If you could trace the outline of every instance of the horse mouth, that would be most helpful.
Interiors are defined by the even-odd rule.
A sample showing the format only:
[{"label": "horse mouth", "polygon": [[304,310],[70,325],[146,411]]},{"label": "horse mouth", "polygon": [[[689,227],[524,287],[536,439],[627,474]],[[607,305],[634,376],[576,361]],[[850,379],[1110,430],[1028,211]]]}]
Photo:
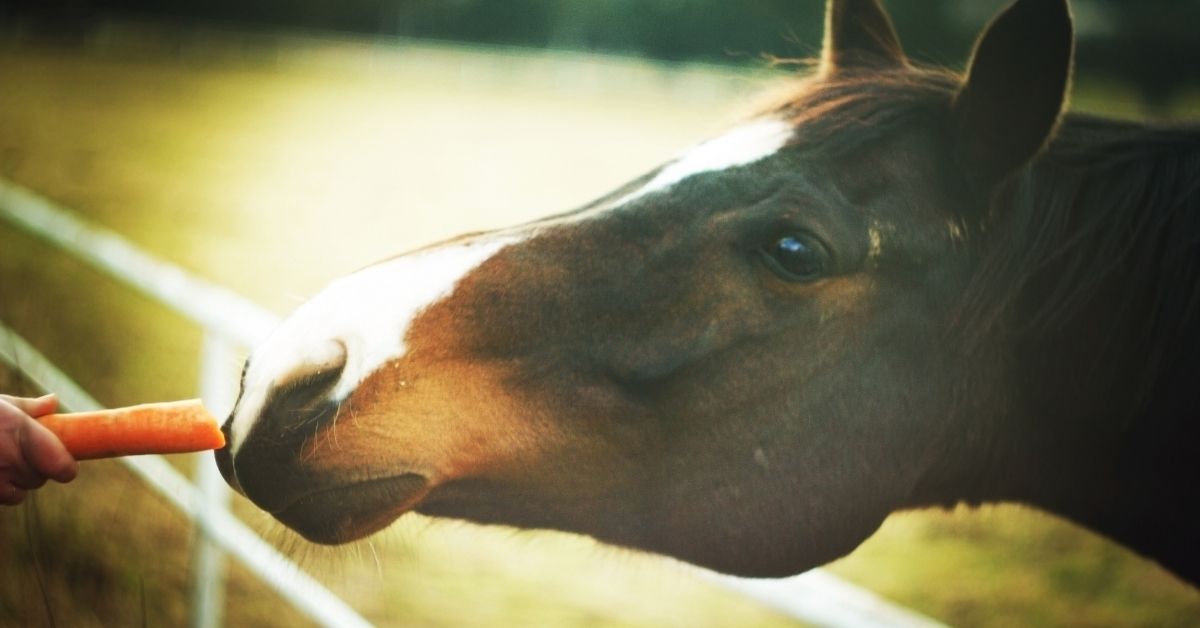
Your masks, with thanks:
[{"label": "horse mouth", "polygon": [[327,487],[308,493],[271,513],[275,518],[308,540],[318,544],[333,545],[346,543],[363,538],[383,529],[422,500],[430,490],[430,484],[424,477],[416,474],[403,474]]}]

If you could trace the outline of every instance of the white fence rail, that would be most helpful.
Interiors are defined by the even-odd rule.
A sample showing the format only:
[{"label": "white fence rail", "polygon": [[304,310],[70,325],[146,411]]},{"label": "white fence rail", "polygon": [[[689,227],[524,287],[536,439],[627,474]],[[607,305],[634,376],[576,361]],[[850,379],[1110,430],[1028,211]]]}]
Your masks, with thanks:
[{"label": "white fence rail", "polygon": [[[203,535],[235,556],[262,580],[273,588],[286,600],[302,612],[323,625],[341,627],[367,627],[371,625],[335,595],[278,552],[237,519],[221,504],[213,505],[210,496],[205,495],[185,477],[160,456],[135,456],[121,459],[131,470],[192,521]],[[56,392],[64,407],[74,410],[93,410],[103,407],[55,367],[34,348],[6,327],[0,324],[0,333],[5,335],[5,342],[0,342],[0,359],[12,366],[19,366],[26,377],[42,389]],[[220,615],[212,609],[206,609],[199,617],[219,619]],[[202,583],[213,590],[220,587],[221,577]],[[201,599],[220,599],[216,596]]]},{"label": "white fence rail", "polygon": [[[227,290],[195,278],[180,269],[148,255],[117,234],[82,221],[51,202],[7,181],[0,180],[0,218],[28,233],[59,246],[62,250],[149,296],[200,325],[206,331],[200,358],[200,393],[209,409],[228,410],[233,406],[237,372],[230,372],[239,346],[250,346],[262,341],[278,321],[273,314]],[[229,552],[297,609],[324,626],[371,627],[369,622],[235,518],[227,509],[228,491],[211,456],[198,456],[194,484],[159,456],[124,457],[120,460],[195,524],[192,564],[193,593],[190,623],[193,628],[214,628],[223,624],[224,552]],[[102,406],[13,331],[0,324],[0,360],[18,369],[43,390],[57,392],[64,407],[75,410],[97,409]]]},{"label": "white fence rail", "polygon": [[[194,321],[206,331],[201,360],[200,394],[210,409],[231,410],[237,374],[228,371],[238,347],[253,346],[262,340],[277,323],[277,316],[226,289],[192,277],[180,269],[148,255],[116,233],[86,223],[50,201],[12,183],[0,179],[0,219],[48,242]],[[224,581],[223,552],[230,553],[299,610],[323,625],[350,628],[371,625],[340,599],[274,549],[233,516],[227,509],[228,492],[210,456],[199,456],[194,485],[159,456],[123,457],[124,463],[193,522],[197,531],[192,560],[193,592],[191,625],[195,628],[214,628],[222,623]],[[740,579],[700,570],[699,576],[805,622],[819,626],[931,628],[942,625],[818,569],[788,579]],[[100,408],[96,401],[11,330],[0,324],[0,360],[21,371],[40,388],[57,393],[65,407],[77,410]]]}]

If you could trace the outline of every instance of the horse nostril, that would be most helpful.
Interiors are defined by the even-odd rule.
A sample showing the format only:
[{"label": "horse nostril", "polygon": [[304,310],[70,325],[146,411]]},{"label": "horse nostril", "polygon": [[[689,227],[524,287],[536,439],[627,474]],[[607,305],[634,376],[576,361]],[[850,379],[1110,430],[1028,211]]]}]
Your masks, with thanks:
[{"label": "horse nostril", "polygon": [[343,368],[332,369],[314,372],[288,382],[275,391],[272,402],[268,405],[274,410],[291,411],[296,411],[304,409],[323,401],[336,385],[340,378]]},{"label": "horse nostril", "polygon": [[[227,446],[216,453],[216,462],[224,478],[233,488],[265,508],[276,499],[272,489],[282,469],[293,468],[295,457],[312,435],[336,418],[340,405],[334,394],[347,367],[348,353],[345,344],[335,339],[320,343],[311,343],[283,359],[272,355],[265,360],[268,372],[274,370],[277,375],[271,378],[255,370],[264,367],[251,365],[243,379],[243,389],[233,413],[222,428],[226,435]],[[274,369],[272,363],[279,366],[288,365],[290,369]]]},{"label": "horse nostril", "polygon": [[325,343],[311,353],[304,365],[287,376],[281,383],[277,384],[267,405],[286,410],[297,410],[309,407],[323,400],[339,381],[347,363],[347,350],[342,342],[334,340]]},{"label": "horse nostril", "polygon": [[255,423],[251,438],[255,432],[284,434],[328,420],[336,413],[338,404],[332,399],[332,394],[340,380],[347,364],[347,353],[343,343],[336,341],[329,342],[309,352],[302,367],[291,372],[271,389]]}]

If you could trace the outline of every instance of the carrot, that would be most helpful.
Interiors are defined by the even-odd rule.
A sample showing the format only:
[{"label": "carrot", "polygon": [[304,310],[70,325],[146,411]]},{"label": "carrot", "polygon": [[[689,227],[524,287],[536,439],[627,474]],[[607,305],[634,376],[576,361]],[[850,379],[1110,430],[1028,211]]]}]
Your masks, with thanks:
[{"label": "carrot", "polygon": [[98,411],[45,415],[37,419],[56,434],[75,458],[81,460],[143,454],[180,453],[216,449],[224,446],[225,439],[215,419],[203,406],[199,399],[182,401],[146,404]]}]

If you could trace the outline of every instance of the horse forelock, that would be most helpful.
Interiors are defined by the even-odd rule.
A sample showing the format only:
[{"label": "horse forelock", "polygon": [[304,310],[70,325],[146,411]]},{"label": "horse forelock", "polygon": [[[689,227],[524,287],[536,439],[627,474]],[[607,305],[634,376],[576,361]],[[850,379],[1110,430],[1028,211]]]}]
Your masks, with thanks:
[{"label": "horse forelock", "polygon": [[961,76],[948,70],[915,66],[906,66],[890,69],[814,75],[800,80],[764,108],[767,114],[786,120],[797,130],[792,142],[812,150],[835,155],[850,152],[912,126],[914,119],[944,116],[955,92],[961,84]]}]

